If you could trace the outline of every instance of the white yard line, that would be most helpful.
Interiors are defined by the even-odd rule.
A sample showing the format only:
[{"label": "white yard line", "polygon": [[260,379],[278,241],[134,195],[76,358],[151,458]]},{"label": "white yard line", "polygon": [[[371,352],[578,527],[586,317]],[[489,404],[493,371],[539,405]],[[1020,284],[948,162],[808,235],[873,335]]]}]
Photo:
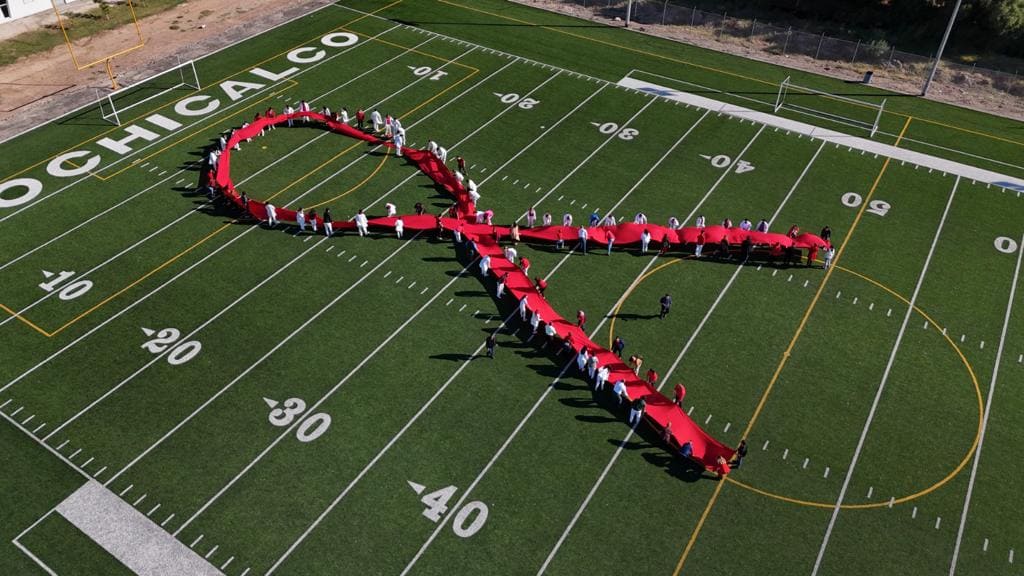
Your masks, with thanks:
[{"label": "white yard line", "polygon": [[9,421],[14,426],[22,431],[32,439],[32,441],[41,446],[68,466],[77,472],[86,479],[91,479],[88,473],[72,462],[55,448],[46,444],[40,439],[30,432],[14,419],[1,411],[0,416]]},{"label": "white yard line", "polygon": [[[289,261],[278,267],[268,276],[241,295],[235,298],[231,302],[186,335],[179,340],[186,343],[207,326],[247,299],[250,295],[285,271],[329,238],[325,236]],[[132,380],[138,375],[154,364],[162,360],[172,351],[173,347],[168,347],[162,352],[154,355],[152,359],[99,397],[59,425],[43,438],[44,443],[60,431],[86,413]]]},{"label": "white yard line", "polygon": [[954,550],[950,565],[949,576],[955,576],[959,554],[967,519],[975,481],[987,429],[987,424],[991,411],[992,401],[995,390],[1016,291],[1021,268],[1022,256],[1024,256],[1024,239],[1023,237],[1018,249],[1018,256],[1011,286],[1002,329],[986,401],[978,443],[973,459],[969,481],[956,538]]},{"label": "white yard line", "polygon": [[[217,111],[190,124],[183,124],[180,129],[157,139],[108,164],[97,168],[92,171],[96,173],[108,169],[134,157],[154,146],[161,144],[167,140],[190,128],[220,116],[234,107],[252,102],[255,97],[271,91],[292,79],[318,67],[361,46],[372,44],[369,40],[375,39],[399,27],[399,24],[395,26],[339,52],[321,60],[280,81],[271,83],[265,87],[253,91],[251,95],[225,106]],[[15,211],[0,218],[1,223],[40,203],[61,193],[80,183],[92,178],[91,173],[62,187],[23,206]],[[357,77],[362,77],[365,73]]]},{"label": "white yard line", "polygon": [[339,301],[382,267],[393,257],[414,242],[410,241],[401,243],[399,247],[328,303],[322,307],[282,340],[228,383],[160,438],[112,476],[103,484],[108,485],[120,476],[165,441],[248,374],[263,363],[269,357],[331,308]]},{"label": "white yard line", "polygon": [[[570,367],[575,365],[575,359],[571,359],[563,367],[557,376],[544,391],[500,447],[451,509],[458,509],[470,495],[475,488],[515,438]],[[659,256],[655,255],[639,273],[605,315],[595,329],[590,332],[591,337],[599,331],[630,292],[638,283],[643,276],[657,260]],[[408,573],[444,528],[453,515],[449,514],[443,517],[431,535],[400,574],[403,576]]]},{"label": "white yard line", "polygon": [[[476,264],[476,260],[473,260],[439,290],[433,296],[411,315],[382,342],[368,354],[335,385],[311,406],[289,426],[269,445],[213,496],[208,500],[173,533],[177,535],[213,504],[228,490],[257,464],[276,446],[283,440],[293,433],[295,428],[307,420],[309,416],[315,413],[316,409],[329,399],[353,376],[401,333],[425,310],[453,284],[464,276],[467,270]],[[405,242],[403,246],[413,243]]]},{"label": "white yard line", "polygon": [[41,560],[26,547],[16,539],[11,542],[48,574],[51,576],[58,576],[58,574]]},{"label": "white yard line", "polygon": [[[561,535],[538,571],[538,575],[543,574],[584,512],[635,432],[635,428],[630,428],[567,526]],[[697,337],[745,266],[738,266],[702,319],[662,378],[657,390],[660,391],[666,382],[670,381],[672,374]],[[769,222],[770,225],[785,206],[824,148],[824,142],[818,148],[774,213]]]},{"label": "white yard line", "polygon": [[911,316],[914,314],[916,301],[922,286],[932,258],[958,187],[960,180],[958,175],[951,192],[944,211],[936,229],[935,234],[923,267],[911,298],[900,329],[893,346],[866,420],[850,463],[828,524],[811,573],[812,576],[817,575],[848,488],[853,475],[871,425]]}]

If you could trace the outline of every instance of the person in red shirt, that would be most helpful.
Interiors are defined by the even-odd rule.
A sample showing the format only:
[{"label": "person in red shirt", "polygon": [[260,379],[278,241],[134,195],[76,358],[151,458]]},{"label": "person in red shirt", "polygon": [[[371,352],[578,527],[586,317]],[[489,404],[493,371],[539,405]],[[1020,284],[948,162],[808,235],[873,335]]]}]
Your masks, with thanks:
[{"label": "person in red shirt", "polygon": [[673,403],[677,406],[681,408],[686,394],[686,390],[684,385],[680,382],[675,385]]},{"label": "person in red shirt", "polygon": [[535,279],[535,286],[538,293],[542,298],[547,287],[547,283],[545,279],[539,277]]},{"label": "person in red shirt", "polygon": [[796,225],[792,225],[788,232],[787,231],[787,236],[790,238],[796,238],[796,237],[799,233],[799,227]]},{"label": "person in red shirt", "polygon": [[586,317],[585,312],[581,309],[577,311],[577,325],[581,330],[585,330]]},{"label": "person in red shirt", "polygon": [[809,249],[807,256],[807,264],[806,262],[807,267],[811,267],[814,263],[819,249],[817,245],[813,244]]},{"label": "person in red shirt", "polygon": [[609,231],[606,233],[607,241],[607,253],[610,257],[612,250],[615,240],[615,236],[613,232]]},{"label": "person in red shirt", "polygon": [[695,246],[695,257],[699,259],[702,255],[703,248],[706,241],[706,237],[703,229],[700,229],[697,236]]},{"label": "person in red shirt", "polygon": [[356,113],[357,126],[361,131],[364,127],[364,123],[366,115],[365,111],[361,108],[359,108]]},{"label": "person in red shirt", "polygon": [[650,385],[655,386],[658,380],[659,376],[656,371],[652,368],[647,371],[646,376],[647,381]]},{"label": "person in red shirt", "polygon": [[530,261],[524,256],[520,258],[520,266],[524,274],[528,276],[529,272],[530,265]]},{"label": "person in red shirt", "polygon": [[[265,113],[265,117],[270,120],[273,120],[276,116],[276,112],[273,107],[268,107]],[[268,130],[275,130],[275,123],[270,123],[267,127]]]},{"label": "person in red shirt", "polygon": [[457,168],[460,173],[466,174],[466,167],[464,158],[461,156],[457,156],[456,160],[457,164]]}]

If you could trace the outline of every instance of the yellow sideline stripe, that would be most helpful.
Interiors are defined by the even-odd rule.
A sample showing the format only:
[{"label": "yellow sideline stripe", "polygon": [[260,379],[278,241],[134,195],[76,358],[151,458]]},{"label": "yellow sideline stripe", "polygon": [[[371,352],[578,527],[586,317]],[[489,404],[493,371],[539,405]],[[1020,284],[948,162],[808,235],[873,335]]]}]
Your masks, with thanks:
[{"label": "yellow sideline stripe", "polygon": [[[120,129],[120,126],[115,126],[52,155],[36,163],[0,178],[1,182],[19,175],[50,161],[58,156],[85,144],[92,142],[103,136]],[[327,32],[333,32],[344,28],[402,2],[402,0],[396,0],[387,5],[342,24]],[[256,67],[282,56],[325,34],[321,33],[252,65],[252,67]],[[124,122],[124,124],[130,123],[168,107],[193,94],[188,94],[151,110],[142,113]],[[209,83],[208,87],[220,83],[246,71],[236,72]]]},{"label": "yellow sideline stripe", "polygon": [[[741,437],[747,437],[755,424],[782,370],[788,361],[790,355],[833,272],[836,268],[835,264],[828,269],[813,298],[805,312],[771,379],[761,397],[758,404]],[[844,251],[890,163],[890,158],[886,157],[881,168],[855,217],[848,233],[837,251],[834,262],[837,266]],[[680,558],[673,575],[678,576],[699,534],[725,483],[719,482],[709,501]],[[898,145],[909,126],[913,117],[908,117],[895,143]]]},{"label": "yellow sideline stripe", "polygon": [[[619,49],[701,69],[758,83],[775,87],[779,84],[761,79],[684,60],[604,40],[599,39],[549,26],[542,25],[532,22],[456,3],[449,0],[434,0],[438,2],[503,19],[533,26],[558,33]],[[915,120],[921,121],[980,136],[1017,145],[1024,146],[1024,142],[1014,140],[984,132],[963,128],[928,119],[914,116]],[[912,117],[904,113],[886,110],[882,113],[907,118]],[[902,139],[903,132],[899,135]]]},{"label": "yellow sideline stripe", "polygon": [[52,335],[47,332],[26,318],[19,314],[15,311],[5,305],[0,304],[0,308],[1,308],[8,313],[20,321],[26,324],[37,331],[45,336],[49,337]]}]

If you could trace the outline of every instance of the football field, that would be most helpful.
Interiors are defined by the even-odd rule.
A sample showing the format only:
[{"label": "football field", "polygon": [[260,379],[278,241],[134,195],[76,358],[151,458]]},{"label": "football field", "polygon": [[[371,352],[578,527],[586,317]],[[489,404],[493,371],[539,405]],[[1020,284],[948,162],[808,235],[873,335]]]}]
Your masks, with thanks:
[{"label": "football field", "polygon": [[[668,574],[1016,574],[1024,572],[1024,518],[1016,453],[1024,447],[1024,308],[1019,301],[1024,223],[1024,124],[760,63],[495,0],[344,0],[194,62],[201,89],[167,86],[163,76],[0,144],[0,574]],[[641,211],[654,223],[766,219],[772,232],[832,230],[833,267],[799,265],[693,257],[691,247],[667,251],[521,243],[517,249],[550,284],[544,297],[567,319],[584,309],[591,338],[607,348],[617,335],[658,374],[662,393],[685,383],[684,411],[713,437],[733,447],[746,438],[750,454],[730,475],[720,479],[676,457],[649,424],[632,428],[612,395],[594,391],[570,358],[537,345],[511,297],[500,299],[465,247],[429,232],[318,235],[289,223],[271,227],[212,203],[198,189],[207,152],[223,132],[303,99],[318,109],[378,110],[401,119],[413,149],[435,140],[465,164],[496,224],[523,223],[528,209],[585,224],[592,213],[631,221]],[[243,143],[231,156],[231,179],[251,198],[351,219],[359,209],[381,217],[388,202],[407,215],[420,202],[431,215],[451,207],[454,198],[394,151],[298,121]],[[853,100],[798,95],[800,107],[776,107],[779,84],[785,79]],[[862,124],[886,100],[873,139]],[[805,125],[840,132],[839,138],[808,135]],[[673,297],[671,313],[659,320],[659,297]],[[725,111],[695,102],[689,94],[733,107]],[[484,355],[485,337],[497,337],[495,358]],[[105,119],[112,105],[119,110],[119,127]]]}]

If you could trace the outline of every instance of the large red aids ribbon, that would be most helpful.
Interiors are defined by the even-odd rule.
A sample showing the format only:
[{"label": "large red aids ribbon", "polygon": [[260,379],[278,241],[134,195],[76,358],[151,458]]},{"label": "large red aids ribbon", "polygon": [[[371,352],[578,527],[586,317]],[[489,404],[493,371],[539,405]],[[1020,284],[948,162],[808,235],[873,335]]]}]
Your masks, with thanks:
[{"label": "large red aids ribbon", "polygon": [[[644,398],[646,402],[646,419],[657,431],[663,431],[671,422],[671,435],[677,446],[689,441],[693,447],[692,458],[710,470],[723,471],[718,464],[719,457],[730,460],[736,451],[713,438],[676,405],[645,380],[639,377],[616,355],[593,341],[573,323],[566,320],[538,293],[530,279],[517,264],[507,260],[499,242],[511,236],[510,227],[478,223],[477,210],[466,189],[445,164],[431,152],[402,147],[402,155],[416,164],[421,171],[455,198],[455,214],[449,217],[422,215],[369,218],[369,228],[393,231],[396,219],[401,218],[406,229],[413,231],[433,230],[439,225],[448,230],[459,228],[466,239],[471,240],[478,255],[492,257],[488,274],[498,278],[507,273],[506,292],[519,301],[526,296],[528,312],[537,311],[545,322],[552,323],[562,338],[572,337],[572,346],[575,354],[585,347],[598,358],[598,365],[610,368],[609,385],[623,379],[630,399]],[[301,112],[256,120],[248,126],[234,131],[219,158],[213,183],[241,209],[244,204],[230,177],[231,151],[235,144],[258,135],[269,125],[286,123],[290,120],[301,122],[304,116],[334,132],[373,144],[393,147],[392,143],[315,112]],[[640,245],[642,232],[649,231],[652,242],[661,244],[665,238],[674,247],[696,243],[700,229],[695,227],[671,228],[649,224],[624,223],[614,226],[588,227],[589,241],[605,245],[611,232],[614,236],[613,246]],[[748,236],[754,245],[776,245],[804,249],[828,247],[828,243],[814,234],[802,234],[792,237],[777,233],[764,233],[712,225],[703,229],[706,245],[719,244],[724,237],[733,246],[741,244]],[[519,235],[523,241],[553,242],[578,238],[579,228],[570,226],[546,226],[522,230]],[[247,204],[249,215],[261,220],[266,219],[266,203],[251,199]],[[295,210],[277,208],[277,218],[284,221],[295,221]],[[353,221],[333,222],[334,231],[356,229]]]}]

